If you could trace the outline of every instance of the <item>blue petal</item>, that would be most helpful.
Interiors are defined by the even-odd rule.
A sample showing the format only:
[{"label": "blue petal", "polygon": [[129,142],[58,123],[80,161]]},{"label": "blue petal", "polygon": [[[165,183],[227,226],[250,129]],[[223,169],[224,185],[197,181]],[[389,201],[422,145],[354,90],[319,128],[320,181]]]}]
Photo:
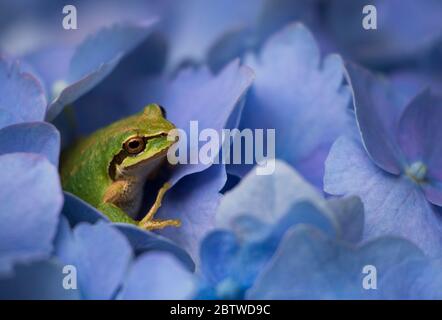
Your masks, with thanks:
[{"label": "blue petal", "polygon": [[252,215],[263,222],[271,224],[275,222],[288,212],[294,203],[303,200],[309,200],[323,210],[328,211],[325,201],[313,186],[309,185],[299,174],[283,161],[276,160],[274,173],[270,175],[257,175],[256,168],[243,178],[236,188],[226,193],[221,203],[217,213],[217,226],[228,228],[237,217],[244,214]]},{"label": "blue petal", "polygon": [[364,238],[369,239],[384,235],[393,235],[400,236],[413,242],[428,254],[434,256],[440,255],[442,248],[442,217],[426,199],[419,187],[409,179],[403,176],[398,177],[385,172],[372,163],[360,143],[343,137],[333,145],[326,163],[326,171],[324,181],[324,188],[326,192],[335,195],[356,195],[360,197],[365,206],[365,223]]},{"label": "blue petal", "polygon": [[44,158],[36,154],[24,153],[13,153],[0,156],[0,167],[5,169],[0,172],[0,219],[0,273],[10,272],[13,265],[20,262],[27,262],[48,257],[52,250],[52,241],[56,232],[59,214],[63,201],[62,193],[58,175],[56,168]]},{"label": "blue petal", "polygon": [[[331,145],[337,137],[345,132],[348,118],[347,111],[350,95],[348,89],[342,86],[343,76],[343,67],[341,57],[334,55],[327,56],[322,62],[316,41],[311,34],[302,24],[292,24],[274,35],[265,43],[259,56],[250,55],[246,58],[246,62],[256,73],[256,79],[253,85],[250,96],[246,102],[240,127],[245,128],[276,129],[276,157],[285,160],[296,168],[311,182],[322,190],[323,167],[326,156]],[[238,170],[234,165],[229,170],[234,173]]]},{"label": "blue petal", "polygon": [[147,231],[141,229],[133,225],[127,224],[117,224],[119,223],[113,225],[116,226],[122,234],[124,234],[131,245],[135,254],[138,255],[154,250],[167,252],[174,255],[189,271],[194,271],[195,265],[192,259],[186,251],[172,241],[160,235]]},{"label": "blue petal", "polygon": [[66,79],[59,79],[66,81],[66,86],[52,102],[48,109],[46,117],[48,120],[52,120],[61,112],[63,107],[73,102],[91,89],[104,79],[116,66],[122,57],[143,41],[151,31],[152,27],[155,22],[154,20],[149,20],[139,24],[123,23],[116,24],[111,27],[99,29],[99,31],[85,39],[77,48],[71,60],[68,75]]},{"label": "blue petal", "polygon": [[20,70],[20,66],[15,62],[10,62],[0,57],[0,128],[16,123],[38,121],[43,120],[46,108],[46,100],[43,88],[36,78],[29,74]]},{"label": "blue petal", "polygon": [[336,220],[339,226],[340,235],[341,239],[350,243],[357,243],[362,239],[364,227],[365,220],[364,207],[360,197],[351,196],[346,198],[332,199],[328,200],[328,207],[334,212],[333,216]]},{"label": "blue petal", "polygon": [[177,184],[166,194],[163,205],[155,217],[162,219],[180,219],[182,223],[181,227],[177,228],[168,228],[158,231],[158,233],[168,238],[173,240],[189,252],[189,253],[198,266],[198,254],[200,242],[207,233],[214,227],[215,221],[215,214],[218,207],[221,196],[219,192],[224,185],[226,180],[225,171],[224,167],[220,165],[213,165],[212,167],[203,172],[186,177]]},{"label": "blue petal", "polygon": [[310,202],[306,201],[300,201],[293,205],[293,206],[273,227],[271,236],[279,242],[280,240],[291,226],[298,224],[304,224],[314,226],[332,238],[337,237],[337,230],[334,220],[329,219],[326,214]]},{"label": "blue petal", "polygon": [[353,92],[353,100],[358,124],[364,145],[373,161],[381,168],[393,174],[399,174],[401,171],[400,154],[395,139],[395,135],[399,119],[403,106],[402,102],[388,86],[386,83],[377,78],[368,71],[354,64],[349,63],[346,65],[347,75],[347,79],[350,84]]},{"label": "blue petal", "polygon": [[114,297],[117,290],[123,281],[132,258],[132,251],[128,242],[125,237],[108,223],[100,222],[94,225],[84,223],[80,223],[74,230],[71,238],[72,242],[64,241],[58,249],[59,255],[63,263],[74,265],[77,269],[78,285],[81,291],[82,298],[87,299],[110,299]]},{"label": "blue petal", "polygon": [[86,202],[74,195],[68,192],[64,192],[65,201],[62,213],[69,221],[70,225],[74,226],[80,222],[87,222],[92,224],[102,220],[106,221],[110,221],[108,217],[103,214],[95,208]]},{"label": "blue petal", "polygon": [[410,259],[422,257],[422,252],[408,241],[392,238],[384,238],[368,243],[362,247],[358,248],[347,247],[326,237],[315,229],[305,226],[298,226],[291,230],[280,245],[276,254],[272,260],[262,273],[248,293],[246,298],[253,299],[360,299],[379,298],[379,290],[367,290],[363,288],[364,266],[369,265],[376,266],[378,281],[390,270],[401,263]]},{"label": "blue petal", "polygon": [[189,299],[194,291],[194,284],[193,275],[174,257],[166,253],[155,252],[144,254],[135,261],[130,268],[128,277],[123,287],[119,298],[131,300],[142,300]]},{"label": "blue petal", "polygon": [[201,265],[201,271],[205,278],[210,284],[215,285],[231,275],[233,268],[233,262],[240,249],[237,237],[232,232],[221,230],[216,230],[208,235],[202,242],[200,251]]},{"label": "blue petal", "polygon": [[53,255],[61,261],[68,262],[75,261],[76,257],[75,258],[76,253],[75,244],[73,237],[73,233],[70,225],[69,224],[68,220],[65,216],[61,215],[59,221],[59,223],[55,239],[54,240],[54,250]]},{"label": "blue petal", "polygon": [[18,266],[14,270],[14,275],[9,278],[0,279],[0,299],[23,300],[70,300],[79,298],[79,291],[74,289],[68,290],[63,287],[63,278],[67,275],[63,273],[63,266],[58,261],[52,260],[47,260],[33,263],[29,265]]},{"label": "blue petal", "polygon": [[[344,53],[364,62],[381,65],[408,62],[413,58],[419,58],[421,53],[435,46],[442,34],[442,22],[440,18],[442,11],[442,4],[437,0],[416,1],[412,0],[392,0],[388,1],[374,0],[369,2],[362,0],[342,0],[330,2],[330,8],[326,13],[326,27],[331,33],[334,40]],[[369,4],[375,6],[377,10],[377,30],[367,30],[362,27],[362,19],[367,15],[362,13],[363,8]]]},{"label": "blue petal", "polygon": [[442,117],[442,98],[432,95],[429,91],[425,91],[414,99],[407,107],[400,120],[398,134],[398,141],[410,165],[416,162],[422,162],[426,167],[428,171],[426,175],[428,182],[423,185],[428,200],[437,205],[442,206],[442,187],[437,188],[437,184],[442,184],[442,146],[440,142],[442,141],[442,127],[440,124]]},{"label": "blue petal", "polygon": [[383,293],[383,299],[413,299],[438,300],[442,299],[442,260],[416,259],[415,260],[407,261],[403,263],[396,268],[388,272],[380,285],[384,288]]},{"label": "blue petal", "polygon": [[0,154],[19,152],[27,152],[40,154],[44,156],[56,167],[58,167],[60,148],[60,135],[57,129],[51,124],[43,122],[35,122],[31,123],[24,123],[13,125],[0,129]]}]

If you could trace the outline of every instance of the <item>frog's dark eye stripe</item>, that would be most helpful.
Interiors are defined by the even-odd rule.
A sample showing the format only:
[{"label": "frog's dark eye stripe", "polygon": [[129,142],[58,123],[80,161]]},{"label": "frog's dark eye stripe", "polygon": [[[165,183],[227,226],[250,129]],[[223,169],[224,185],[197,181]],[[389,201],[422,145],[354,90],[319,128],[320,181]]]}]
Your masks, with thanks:
[{"label": "frog's dark eye stripe", "polygon": [[146,145],[146,144],[145,140],[141,137],[135,137],[128,139],[124,144],[123,146],[127,153],[131,154],[131,155],[140,153],[141,152],[145,149]]},{"label": "frog's dark eye stripe", "polygon": [[159,105],[158,105],[161,111],[163,117],[166,118],[167,118],[167,114],[165,108],[163,106]]}]

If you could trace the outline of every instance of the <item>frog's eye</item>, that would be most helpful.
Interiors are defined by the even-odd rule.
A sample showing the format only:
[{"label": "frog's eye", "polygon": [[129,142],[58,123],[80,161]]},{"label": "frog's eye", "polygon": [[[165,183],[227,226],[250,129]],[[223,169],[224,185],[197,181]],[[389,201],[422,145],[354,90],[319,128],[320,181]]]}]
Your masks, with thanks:
[{"label": "frog's eye", "polygon": [[141,137],[134,137],[129,139],[124,143],[123,148],[130,154],[137,154],[141,152],[145,149],[145,142],[143,138]]}]

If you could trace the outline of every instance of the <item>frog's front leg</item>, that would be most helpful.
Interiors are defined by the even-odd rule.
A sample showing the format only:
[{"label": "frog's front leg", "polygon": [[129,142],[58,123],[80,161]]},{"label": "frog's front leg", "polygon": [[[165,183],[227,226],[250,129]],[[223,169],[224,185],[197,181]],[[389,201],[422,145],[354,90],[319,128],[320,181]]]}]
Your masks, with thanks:
[{"label": "frog's front leg", "polygon": [[156,199],[154,203],[146,215],[142,220],[138,222],[138,226],[144,229],[148,230],[161,229],[165,227],[171,226],[178,227],[181,225],[181,221],[179,219],[159,220],[153,220],[154,216],[158,210],[161,206],[161,203],[165,193],[172,186],[168,183],[165,183],[158,192]]}]

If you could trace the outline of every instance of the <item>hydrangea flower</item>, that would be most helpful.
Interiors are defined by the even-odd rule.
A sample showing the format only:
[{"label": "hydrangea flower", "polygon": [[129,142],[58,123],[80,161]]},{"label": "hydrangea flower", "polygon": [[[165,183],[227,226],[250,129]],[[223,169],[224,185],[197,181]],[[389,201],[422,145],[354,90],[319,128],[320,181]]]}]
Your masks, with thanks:
[{"label": "hydrangea flower", "polygon": [[326,172],[324,180],[325,191],[334,195],[345,195],[352,194],[359,195],[363,201],[366,209],[366,226],[364,238],[368,239],[385,234],[397,235],[411,240],[432,256],[440,256],[442,251],[442,221],[441,213],[442,197],[440,163],[442,150],[439,141],[442,137],[442,131],[439,123],[442,118],[442,99],[425,90],[406,105],[402,104],[404,100],[389,89],[387,84],[378,79],[369,72],[352,64],[347,64],[348,81],[352,84],[357,122],[362,141],[343,137],[334,144],[326,163]]},{"label": "hydrangea flower", "polygon": [[[441,248],[442,180],[439,147],[442,98],[421,88],[430,87],[437,95],[440,90],[441,6],[438,0],[373,2],[378,12],[378,30],[369,33],[361,28],[363,1],[282,0],[236,1],[133,1],[123,3],[96,0],[77,3],[80,30],[65,30],[60,25],[62,3],[52,1],[0,3],[0,164],[4,169],[0,175],[0,298],[73,299],[206,299],[211,298],[280,299],[433,299],[442,298]],[[149,232],[132,225],[111,223],[106,216],[74,195],[62,191],[57,170],[60,152],[76,138],[136,112],[152,101],[165,106],[169,120],[189,134],[189,121],[198,120],[200,129],[276,129],[276,168],[272,176],[258,176],[251,165],[228,166],[206,163],[176,166],[169,177],[173,185],[157,214],[159,218],[180,218],[183,227]],[[334,54],[321,57],[320,52],[336,52],[384,72],[392,86],[355,66],[347,65],[349,89],[343,82],[345,72],[340,56]],[[363,289],[363,267],[371,264],[377,268],[377,290]],[[66,264],[77,267],[78,289],[63,289]],[[353,90],[356,120],[348,104]],[[75,114],[78,125],[72,126],[71,110]],[[322,188],[332,197],[323,199]]]},{"label": "hydrangea flower", "polygon": [[[178,258],[171,253],[163,250],[144,249],[144,253],[136,253],[127,238],[116,227],[104,222],[99,222],[93,225],[83,222],[71,230],[66,218],[60,219],[60,225],[55,243],[55,256],[50,259],[32,263],[32,268],[20,266],[12,277],[0,280],[0,287],[2,292],[10,292],[5,298],[88,299],[180,299],[190,298],[194,291],[194,282],[192,273]],[[33,278],[46,280],[43,286],[32,281],[25,281]],[[69,267],[70,272],[65,272],[65,267]]]},{"label": "hydrangea flower", "polygon": [[[226,194],[217,213],[218,230],[213,231],[204,239],[201,249],[201,277],[197,299],[351,299],[389,298],[441,296],[441,289],[435,286],[429,286],[417,293],[406,287],[416,276],[406,274],[410,268],[406,266],[416,261],[433,271],[440,282],[440,273],[434,269],[438,262],[428,260],[418,248],[408,241],[392,237],[379,238],[363,245],[358,244],[362,236],[364,217],[362,204],[358,198],[335,199],[326,201],[288,165],[277,160],[275,176],[259,176],[251,171],[236,188]],[[378,290],[367,290],[362,286],[365,265],[375,266],[378,274]],[[399,267],[406,273],[399,279],[392,278]],[[430,278],[424,277],[420,280],[427,285]]]},{"label": "hydrangea flower", "polygon": [[[291,24],[268,39],[258,55],[250,54],[246,56],[245,63],[254,70],[256,77],[244,108],[240,125],[240,129],[276,129],[276,157],[285,160],[295,167],[299,172],[320,189],[322,185],[324,161],[332,144],[338,136],[346,132],[348,119],[347,110],[350,94],[347,88],[342,85],[343,75],[343,67],[341,58],[336,55],[330,55],[321,60],[318,46],[310,32],[302,24]],[[242,165],[238,166],[233,165],[229,168],[230,172],[242,175],[252,166]]]}]

